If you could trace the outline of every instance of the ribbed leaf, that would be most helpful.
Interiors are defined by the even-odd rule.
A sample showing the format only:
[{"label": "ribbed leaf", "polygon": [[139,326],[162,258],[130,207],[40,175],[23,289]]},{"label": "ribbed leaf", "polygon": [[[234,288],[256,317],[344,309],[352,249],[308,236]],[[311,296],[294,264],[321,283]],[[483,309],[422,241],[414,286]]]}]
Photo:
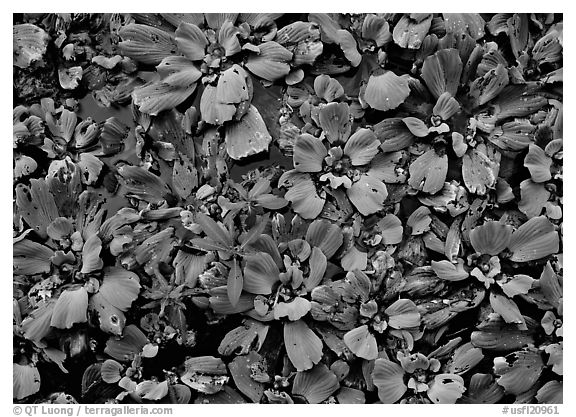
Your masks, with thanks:
[{"label": "ribbed leaf", "polygon": [[175,34],[175,40],[179,51],[192,61],[198,61],[203,59],[206,55],[205,49],[208,44],[208,42],[203,32],[199,29],[197,25],[192,23],[183,22],[178,25]]},{"label": "ribbed leaf", "polygon": [[225,139],[227,152],[230,157],[237,160],[245,157],[267,151],[272,138],[269,133],[265,123],[258,109],[254,106],[250,105],[249,109],[240,121],[228,124],[226,127]]},{"label": "ribbed leaf", "polygon": [[497,255],[505,249],[509,245],[512,234],[512,227],[495,221],[487,221],[486,223],[473,229],[470,233],[470,241],[476,252],[482,254]]},{"label": "ribbed leaf", "polygon": [[533,349],[529,349],[512,353],[504,357],[498,357],[494,358],[494,373],[499,376],[497,383],[509,394],[518,395],[523,393],[530,389],[535,384],[543,370],[544,365],[540,353]]},{"label": "ribbed leaf", "polygon": [[379,399],[385,404],[391,404],[399,400],[407,390],[407,387],[404,382],[404,371],[401,366],[386,359],[376,359],[373,371],[371,375],[373,380],[373,384],[377,387]]},{"label": "ribbed leaf", "polygon": [[244,290],[254,294],[270,294],[275,283],[279,281],[279,274],[280,272],[272,257],[266,253],[260,253],[256,255],[251,255],[246,257],[246,265],[244,271]]},{"label": "ribbed leaf", "polygon": [[447,92],[453,97],[456,95],[463,66],[458,49],[443,49],[426,58],[422,67],[422,77],[433,96],[437,99],[444,93]]},{"label": "ribbed leaf", "polygon": [[355,166],[360,166],[368,164],[374,157],[378,151],[380,143],[373,132],[371,130],[362,128],[356,131],[347,141],[344,148],[344,154],[350,157],[351,163]]},{"label": "ribbed leaf", "polygon": [[529,220],[517,229],[513,234],[508,247],[512,253],[511,260],[517,262],[526,262],[544,257],[556,253],[559,249],[559,238],[553,224],[544,216],[539,216]]},{"label": "ribbed leaf", "polygon": [[106,267],[104,270],[104,277],[103,282],[100,287],[99,292],[107,301],[115,307],[123,311],[127,311],[130,307],[132,303],[138,296],[140,289],[139,277],[134,273],[121,268],[111,267]]},{"label": "ribbed leaf", "polygon": [[99,270],[103,267],[103,262],[100,257],[100,253],[102,248],[102,243],[100,239],[97,235],[93,235],[89,238],[88,238],[84,244],[82,251],[82,266],[81,273],[85,274],[93,272]]},{"label": "ribbed leaf", "polygon": [[290,67],[288,63],[292,58],[292,53],[277,43],[272,41],[261,43],[258,47],[260,51],[259,54],[251,54],[248,59],[245,65],[251,72],[259,77],[272,82],[285,76],[290,72]]},{"label": "ribbed leaf", "polygon": [[369,331],[367,325],[363,325],[347,332],[344,336],[343,339],[347,347],[357,356],[368,360],[372,360],[378,358],[378,349],[375,337]]},{"label": "ribbed leaf", "polygon": [[324,364],[320,364],[308,371],[302,372],[298,372],[294,378],[292,392],[293,395],[299,395],[305,398],[309,404],[318,404],[327,399],[333,393],[340,388],[337,377]]},{"label": "ribbed leaf", "polygon": [[403,48],[416,49],[420,48],[425,37],[430,29],[433,16],[432,14],[422,14],[426,17],[417,19],[413,19],[411,14],[404,14],[394,28],[393,33],[393,38],[396,44]]},{"label": "ribbed leaf", "polygon": [[460,36],[463,34],[469,34],[474,40],[478,40],[484,36],[484,27],[486,23],[479,13],[443,13],[446,30],[446,32],[455,34]]},{"label": "ribbed leaf", "polygon": [[320,172],[322,169],[324,158],[328,153],[321,140],[309,134],[302,134],[297,139],[294,145],[294,153],[293,158],[294,168],[299,172]]},{"label": "ribbed leaf", "polygon": [[286,186],[290,187],[284,196],[284,198],[292,203],[293,210],[305,219],[315,219],[321,212],[325,203],[325,197],[319,196],[314,183],[308,173],[300,173],[295,170],[284,172],[279,180],[279,187]]},{"label": "ribbed leaf", "polygon": [[164,31],[151,26],[132,23],[120,29],[119,34],[122,40],[119,44],[123,54],[145,64],[158,64],[165,58],[176,54],[176,45],[171,35]]},{"label": "ribbed leaf", "polygon": [[292,322],[288,322],[284,324],[284,342],[289,359],[298,371],[304,371],[310,369],[322,359],[322,342],[318,336],[308,327],[304,321],[299,320]]},{"label": "ribbed leaf", "polygon": [[410,89],[408,85],[408,75],[398,76],[391,71],[387,71],[380,75],[371,75],[368,82],[365,93],[365,100],[373,109],[384,111],[394,109],[404,102],[410,93]]},{"label": "ribbed leaf", "polygon": [[51,326],[62,329],[69,329],[76,323],[82,323],[87,321],[88,295],[84,287],[80,287],[73,290],[66,290],[61,293],[54,307],[50,324]]},{"label": "ribbed leaf", "polygon": [[121,338],[111,336],[108,340],[104,352],[120,362],[128,362],[132,360],[136,354],[140,353],[145,344],[148,343],[148,339],[137,326],[131,324],[126,327]]},{"label": "ribbed leaf", "polygon": [[14,244],[13,249],[13,270],[15,275],[32,275],[50,272],[51,266],[51,258],[55,253],[49,248],[43,245],[28,239],[24,239]]},{"label": "ribbed leaf", "polygon": [[29,23],[25,23],[25,24],[13,25],[13,65],[14,65],[20,68],[28,68],[33,62],[41,60],[47,48],[50,37],[44,30],[39,27]]},{"label": "ribbed leaf", "polygon": [[412,300],[404,299],[399,299],[385,309],[385,313],[389,316],[388,321],[389,326],[396,329],[403,329],[420,326],[420,314],[417,307]]},{"label": "ribbed leaf", "polygon": [[228,366],[236,387],[254,403],[259,403],[264,393],[264,384],[254,380],[251,377],[251,366],[261,366],[263,359],[259,354],[251,350],[248,355],[241,356],[237,356]]},{"label": "ribbed leaf", "polygon": [[443,188],[448,168],[448,160],[447,155],[439,156],[433,148],[416,159],[409,167],[410,175],[408,183],[412,187],[427,193],[434,194]]},{"label": "ribbed leaf", "polygon": [[361,214],[365,216],[375,213],[383,209],[388,193],[386,186],[383,182],[374,176],[367,174],[363,174],[357,181],[352,184],[351,188],[347,189],[347,196]]},{"label": "ribbed leaf", "polygon": [[21,365],[13,362],[13,398],[20,400],[34,394],[40,390],[40,374],[37,368],[31,365]]},{"label": "ribbed leaf", "polygon": [[45,239],[47,236],[46,229],[49,224],[59,216],[58,210],[53,197],[45,180],[43,179],[30,179],[30,187],[21,183],[16,185],[15,189],[16,195],[16,204],[18,208],[18,212],[28,224],[40,237]]},{"label": "ribbed leaf", "polygon": [[[350,135],[352,125],[350,118],[350,109],[347,103],[337,103],[330,103],[320,109],[318,115],[319,123],[326,137],[330,143],[342,143],[346,141]],[[329,81],[323,79],[323,81],[317,81],[323,76],[318,76],[315,81],[315,85],[319,85],[319,89],[337,88],[334,86],[330,86]],[[333,92],[323,91],[324,96],[328,96],[328,99],[332,99],[338,93]],[[332,81],[337,82],[334,80],[330,79],[330,83]]]}]

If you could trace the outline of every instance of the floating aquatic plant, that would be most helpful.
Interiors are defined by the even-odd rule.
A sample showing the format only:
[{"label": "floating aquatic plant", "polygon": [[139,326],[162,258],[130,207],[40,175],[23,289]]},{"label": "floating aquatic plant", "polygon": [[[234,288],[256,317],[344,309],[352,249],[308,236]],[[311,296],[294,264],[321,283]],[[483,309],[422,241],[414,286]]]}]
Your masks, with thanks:
[{"label": "floating aquatic plant", "polygon": [[13,15],[13,397],[16,402],[50,403],[309,404],[419,403],[434,404],[562,403],[565,310],[563,304],[563,15],[543,13],[326,13],[278,14],[256,13],[27,13]]}]

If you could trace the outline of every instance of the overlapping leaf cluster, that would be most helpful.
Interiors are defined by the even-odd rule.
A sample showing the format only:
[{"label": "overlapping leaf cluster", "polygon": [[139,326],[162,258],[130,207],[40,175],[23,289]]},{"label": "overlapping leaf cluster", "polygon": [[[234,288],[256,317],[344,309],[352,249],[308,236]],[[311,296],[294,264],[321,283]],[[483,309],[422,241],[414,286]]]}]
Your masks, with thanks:
[{"label": "overlapping leaf cluster", "polygon": [[[547,14],[228,14],[58,14],[17,16],[14,26],[15,104],[13,114],[14,399],[24,401],[65,402],[280,403],[562,403],[563,367],[563,194],[562,15]],[[104,107],[130,105],[131,120],[82,113],[86,93]],[[56,80],[40,78],[50,68]]]}]

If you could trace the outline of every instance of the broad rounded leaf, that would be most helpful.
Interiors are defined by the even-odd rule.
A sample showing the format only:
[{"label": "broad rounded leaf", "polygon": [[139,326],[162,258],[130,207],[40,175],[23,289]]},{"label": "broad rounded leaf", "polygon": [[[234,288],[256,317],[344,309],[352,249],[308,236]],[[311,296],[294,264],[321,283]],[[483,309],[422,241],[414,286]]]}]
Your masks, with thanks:
[{"label": "broad rounded leaf", "polygon": [[385,18],[378,16],[374,14],[367,14],[362,25],[362,30],[361,34],[363,39],[373,40],[377,47],[381,47],[386,44],[392,40],[392,34],[391,36],[389,25]]},{"label": "broad rounded leaf", "polygon": [[89,300],[89,307],[98,317],[100,324],[100,329],[105,332],[118,336],[122,335],[126,320],[124,313],[121,310],[114,306],[99,293],[95,293]]},{"label": "broad rounded leaf", "polygon": [[230,157],[237,160],[245,157],[267,151],[272,138],[269,133],[265,123],[257,108],[251,104],[248,111],[240,121],[229,123],[226,127],[225,139],[227,152]]},{"label": "broad rounded leaf", "polygon": [[391,305],[385,309],[385,314],[389,315],[388,322],[389,326],[396,329],[403,329],[420,326],[420,314],[417,307],[412,300],[404,299],[397,300]]},{"label": "broad rounded leaf", "polygon": [[469,277],[469,273],[464,269],[463,264],[463,260],[459,259],[457,264],[453,264],[452,262],[446,260],[438,261],[432,261],[431,266],[436,275],[440,278],[449,281],[460,281],[465,279]]},{"label": "broad rounded leaf", "polygon": [[494,372],[498,377],[497,383],[504,388],[507,393],[517,395],[524,393],[534,385],[542,372],[544,365],[539,351],[533,349],[529,349],[512,353],[504,357],[498,357],[494,358]]},{"label": "broad rounded leaf", "polygon": [[308,327],[304,321],[299,320],[294,322],[288,322],[284,324],[284,342],[289,359],[298,371],[304,371],[310,369],[322,359],[322,340]]},{"label": "broad rounded leaf", "polygon": [[104,278],[99,290],[99,293],[112,305],[122,311],[127,311],[130,307],[132,303],[138,296],[140,289],[140,285],[138,275],[133,272],[121,268],[111,267],[106,267],[104,270]]},{"label": "broad rounded leaf", "polygon": [[482,349],[474,347],[471,343],[468,342],[457,348],[452,357],[447,368],[447,371],[454,374],[461,375],[471,370],[475,366],[484,358],[484,354],[482,353]]},{"label": "broad rounded leaf", "polygon": [[377,387],[379,399],[385,404],[391,404],[399,400],[407,390],[407,386],[404,382],[404,375],[405,373],[401,366],[387,359],[376,359],[371,376],[372,376],[373,384]]},{"label": "broad rounded leaf", "polygon": [[122,337],[111,336],[108,340],[104,352],[120,362],[128,362],[132,360],[136,354],[139,354],[144,346],[148,343],[148,339],[137,326],[132,324],[127,326],[124,330]]},{"label": "broad rounded leaf", "polygon": [[145,64],[158,64],[165,58],[176,54],[176,45],[171,35],[160,29],[146,25],[132,23],[120,29],[119,34],[122,40],[119,44],[121,51],[127,56]]},{"label": "broad rounded leaf", "polygon": [[300,173],[295,170],[284,172],[279,181],[279,186],[290,187],[284,196],[284,198],[292,203],[293,210],[305,219],[314,219],[320,214],[324,206],[326,199],[318,194],[315,184],[307,173]]},{"label": "broad rounded leaf", "polygon": [[108,359],[102,363],[102,366],[100,371],[103,381],[107,383],[112,384],[118,382],[122,378],[121,373],[123,369],[122,365],[116,361],[111,359]]},{"label": "broad rounded leaf", "polygon": [[374,157],[378,151],[380,143],[373,132],[369,129],[362,128],[358,130],[349,138],[344,147],[344,154],[350,157],[351,164],[355,166],[360,166],[368,164]]},{"label": "broad rounded leaf", "polygon": [[433,96],[437,99],[445,92],[449,93],[452,97],[456,96],[457,91],[463,66],[458,49],[442,49],[425,59],[422,68],[422,77]]},{"label": "broad rounded leaf", "polygon": [[484,36],[484,27],[486,23],[479,13],[443,13],[446,30],[446,32],[455,34],[460,36],[464,34],[470,35],[474,40],[478,40]]},{"label": "broad rounded leaf", "polygon": [[400,243],[402,239],[403,231],[402,222],[398,217],[393,214],[389,213],[384,216],[378,223],[378,227],[381,232],[382,236],[382,243],[386,245],[391,245]]},{"label": "broad rounded leaf", "polygon": [[386,186],[383,182],[371,175],[363,174],[357,181],[352,184],[351,188],[347,189],[347,194],[350,200],[362,215],[366,216],[377,212],[383,209],[388,193]]},{"label": "broad rounded leaf", "polygon": [[410,229],[412,235],[420,235],[429,230],[430,230],[430,225],[432,221],[431,214],[430,210],[425,206],[420,206],[413,212],[411,214],[408,219],[406,224]]},{"label": "broad rounded leaf", "polygon": [[168,393],[168,381],[164,381],[160,382],[150,380],[146,380],[139,383],[135,389],[135,393],[144,399],[151,400],[159,400],[165,397]]},{"label": "broad rounded leaf", "polygon": [[59,216],[58,210],[53,196],[50,192],[49,187],[44,179],[30,179],[30,186],[20,183],[15,186],[16,204],[19,213],[30,227],[42,238],[47,238],[46,227]]},{"label": "broad rounded leaf", "polygon": [[14,65],[20,68],[28,68],[33,62],[41,60],[47,48],[50,37],[44,30],[39,27],[29,23],[25,23],[25,24],[13,25],[13,65]]},{"label": "broad rounded leaf", "polygon": [[308,371],[302,372],[298,372],[295,377],[293,383],[292,394],[305,397],[309,404],[318,404],[327,399],[327,398],[341,387],[335,374],[330,371],[324,364],[320,364]]},{"label": "broad rounded leaf", "polygon": [[546,189],[545,184],[533,182],[531,179],[526,179],[520,183],[520,191],[521,199],[518,203],[518,209],[525,214],[529,219],[540,215],[543,209],[546,205],[550,197],[550,192]]},{"label": "broad rounded leaf", "polygon": [[495,221],[488,221],[480,226],[475,227],[470,233],[470,242],[477,253],[482,254],[497,255],[505,249],[510,243],[512,232],[512,227]]},{"label": "broad rounded leaf", "polygon": [[328,153],[321,140],[309,134],[301,134],[296,140],[294,146],[294,153],[293,158],[294,168],[299,172],[321,172],[324,159]]},{"label": "broad rounded leaf", "polygon": [[377,110],[386,111],[396,108],[405,101],[410,93],[410,89],[408,85],[408,75],[397,76],[393,71],[387,71],[380,75],[371,75],[368,82],[365,93],[365,99],[369,106]]},{"label": "broad rounded leaf", "polygon": [[468,404],[496,404],[504,395],[503,389],[495,382],[493,376],[489,374],[483,374],[477,373],[472,376],[469,383],[467,394],[461,398],[460,402]]},{"label": "broad rounded leaf", "polygon": [[233,314],[242,313],[252,309],[254,306],[254,295],[242,292],[237,303],[233,306],[228,296],[227,286],[221,286],[210,289],[210,293],[209,304],[211,309],[218,314]]},{"label": "broad rounded leaf", "polygon": [[416,159],[409,167],[410,177],[408,182],[410,186],[416,189],[427,193],[434,194],[443,188],[448,168],[448,160],[447,155],[439,156],[433,148]]},{"label": "broad rounded leaf", "polygon": [[235,353],[239,355],[244,355],[248,353],[252,345],[255,345],[257,350],[259,350],[265,340],[268,330],[268,326],[257,321],[247,319],[242,326],[237,327],[226,334],[222,340],[218,348],[218,353],[224,356],[229,356]]},{"label": "broad rounded leaf", "polygon": [[[323,131],[326,137],[330,143],[343,143],[349,138],[352,126],[349,106],[345,103],[330,103],[325,106],[321,107],[318,114],[319,124]],[[324,94],[329,95],[329,99],[337,93],[325,92]]]},{"label": "broad rounded leaf", "polygon": [[519,324],[525,326],[525,321],[516,303],[512,300],[500,294],[491,291],[490,296],[490,304],[494,311],[500,315],[507,323],[512,323]]},{"label": "broad rounded leaf", "polygon": [[306,240],[311,246],[319,248],[323,252],[327,259],[331,258],[341,246],[343,241],[342,231],[338,226],[326,220],[316,220],[310,224],[306,233]]},{"label": "broad rounded leaf", "polygon": [[39,391],[40,389],[40,374],[37,368],[31,365],[21,365],[13,362],[13,399],[21,400]]},{"label": "broad rounded leaf", "polygon": [[426,125],[423,121],[415,117],[406,117],[402,119],[402,120],[407,127],[414,136],[422,138],[428,135],[429,133],[428,127]]},{"label": "broad rounded leaf", "polygon": [[498,282],[498,283],[506,295],[511,298],[517,295],[522,294],[527,294],[532,287],[535,280],[531,277],[527,275],[515,275],[507,280],[501,279]]},{"label": "broad rounded leaf", "polygon": [[82,323],[87,321],[88,293],[84,287],[80,287],[74,290],[66,290],[61,293],[54,307],[51,320],[50,325],[57,328],[64,329],[70,328],[76,323]]},{"label": "broad rounded leaf", "polygon": [[414,19],[411,14],[404,14],[400,20],[395,26],[393,32],[393,38],[396,44],[403,48],[414,49],[419,49],[430,28],[433,18],[433,14],[423,14],[422,18]]},{"label": "broad rounded leaf", "polygon": [[507,69],[503,64],[499,64],[496,68],[492,69],[485,74],[474,81],[470,87],[469,96],[471,97],[473,105],[477,107],[485,104],[499,95],[509,82],[509,78]]},{"label": "broad rounded leaf", "polygon": [[318,76],[314,80],[314,91],[318,97],[324,100],[329,103],[340,97],[344,96],[344,90],[342,86],[336,79],[332,78],[329,75],[323,74]]},{"label": "broad rounded leaf", "polygon": [[178,46],[178,50],[184,54],[189,59],[193,61],[202,60],[206,55],[205,49],[208,44],[208,42],[203,32],[194,24],[185,22],[181,22],[176,30],[175,35],[175,41]]},{"label": "broad rounded leaf", "polygon": [[559,381],[552,380],[543,385],[538,391],[536,395],[536,398],[539,404],[563,404],[563,382]]},{"label": "broad rounded leaf", "polygon": [[553,224],[544,216],[539,216],[529,220],[521,226],[513,233],[508,247],[512,253],[511,260],[517,262],[527,262],[533,260],[542,258],[555,253],[559,250],[559,238]]},{"label": "broad rounded leaf", "polygon": [[452,116],[460,111],[460,105],[456,99],[448,92],[444,92],[439,96],[435,105],[433,109],[433,114],[438,116],[442,118],[442,120],[448,120]]},{"label": "broad rounded leaf", "polygon": [[273,41],[269,41],[261,44],[258,46],[260,51],[258,54],[251,54],[246,62],[245,66],[254,74],[268,81],[274,81],[283,77],[290,72],[290,66],[288,63],[292,58],[292,53],[279,44]]},{"label": "broad rounded leaf", "polygon": [[286,303],[284,302],[278,302],[274,307],[274,318],[278,320],[286,316],[289,320],[294,321],[298,320],[305,316],[310,310],[311,306],[309,301],[307,299],[300,297],[296,297],[291,301]]},{"label": "broad rounded leaf", "polygon": [[13,247],[13,272],[17,275],[32,275],[50,272],[51,266],[51,259],[54,255],[54,252],[48,247],[28,239],[24,239],[15,243]]},{"label": "broad rounded leaf", "polygon": [[378,358],[378,349],[375,337],[369,332],[367,324],[351,330],[344,335],[343,339],[347,347],[357,356],[368,360],[372,360]]},{"label": "broad rounded leaf", "polygon": [[263,359],[260,354],[250,350],[249,355],[237,356],[228,366],[236,387],[254,403],[258,403],[264,394],[264,384],[258,381],[253,380],[251,376],[251,367],[262,366]]},{"label": "broad rounded leaf", "polygon": [[539,183],[547,181],[551,179],[550,168],[553,160],[547,155],[542,148],[534,144],[529,144],[529,151],[524,160],[524,165],[529,169],[533,182]]},{"label": "broad rounded leaf", "polygon": [[279,282],[279,274],[280,272],[272,257],[267,253],[262,252],[256,255],[251,255],[245,258],[246,264],[244,271],[244,290],[254,294],[270,294],[275,283]]},{"label": "broad rounded leaf", "polygon": [[497,179],[498,165],[483,153],[476,149],[472,149],[463,156],[462,175],[465,184],[470,192],[480,195],[485,195],[489,189],[494,189]]}]

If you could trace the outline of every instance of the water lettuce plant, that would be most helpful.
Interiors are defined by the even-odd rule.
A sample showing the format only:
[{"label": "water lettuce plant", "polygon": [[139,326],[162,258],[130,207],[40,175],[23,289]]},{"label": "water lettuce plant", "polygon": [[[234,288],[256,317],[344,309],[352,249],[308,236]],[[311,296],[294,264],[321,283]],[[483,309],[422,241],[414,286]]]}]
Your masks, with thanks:
[{"label": "water lettuce plant", "polygon": [[20,403],[215,404],[365,404],[555,404],[563,402],[563,246],[563,15],[549,13],[20,13],[13,16],[13,400]]}]

